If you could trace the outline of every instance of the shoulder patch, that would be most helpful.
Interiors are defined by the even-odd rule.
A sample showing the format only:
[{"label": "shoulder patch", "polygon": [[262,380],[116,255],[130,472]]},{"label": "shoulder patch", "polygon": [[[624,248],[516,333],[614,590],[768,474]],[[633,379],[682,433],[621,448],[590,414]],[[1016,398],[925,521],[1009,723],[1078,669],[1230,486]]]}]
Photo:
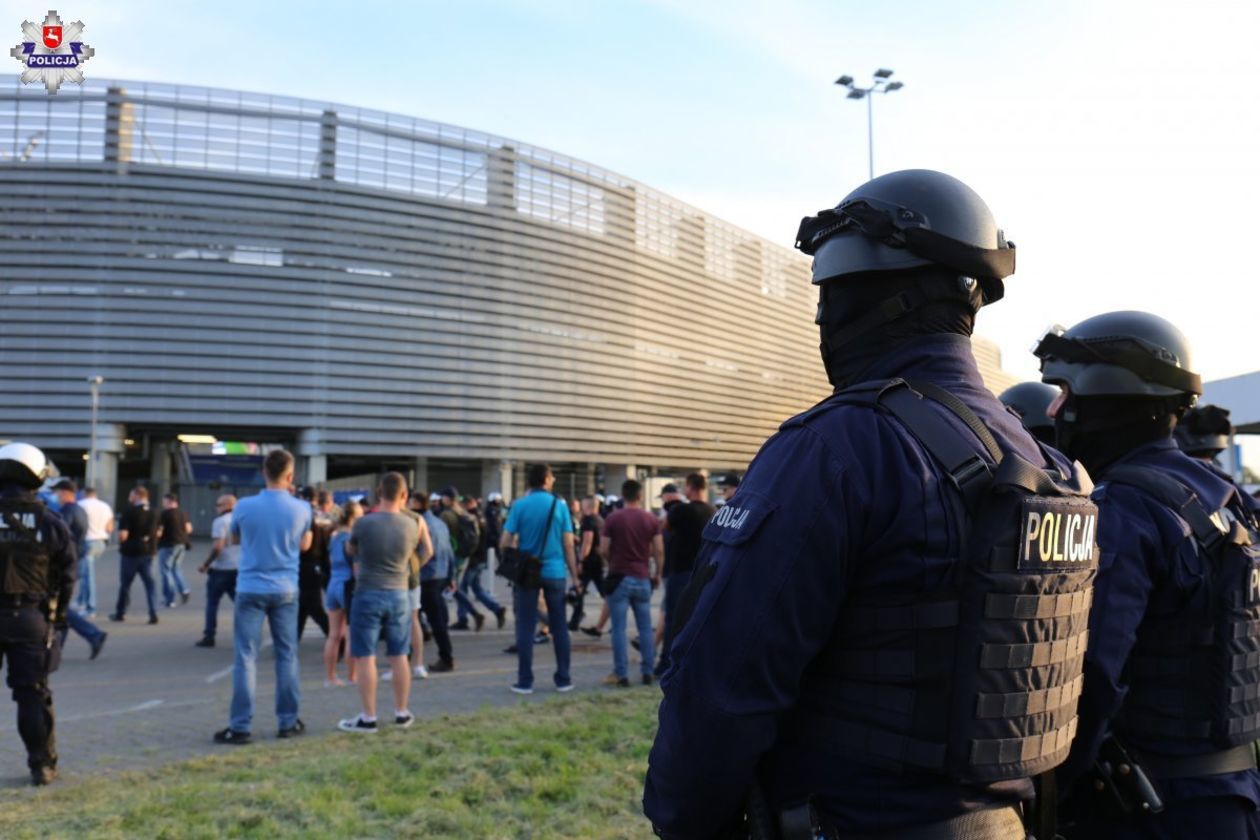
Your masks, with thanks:
[{"label": "shoulder patch", "polygon": [[705,527],[702,535],[705,540],[728,545],[737,545],[751,538],[778,506],[762,495],[753,491],[741,491],[729,503],[718,510]]}]

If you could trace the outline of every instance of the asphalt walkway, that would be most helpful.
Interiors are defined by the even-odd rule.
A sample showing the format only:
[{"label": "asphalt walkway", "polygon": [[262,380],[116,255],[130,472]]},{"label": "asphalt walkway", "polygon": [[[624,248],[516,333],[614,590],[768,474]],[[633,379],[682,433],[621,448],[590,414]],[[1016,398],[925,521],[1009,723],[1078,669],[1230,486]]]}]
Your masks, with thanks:
[{"label": "asphalt walkway", "polygon": [[[230,749],[256,749],[275,736],[274,675],[269,647],[259,661],[253,746],[241,747],[214,745],[211,734],[227,725],[233,655],[231,603],[225,599],[220,608],[217,647],[207,650],[193,645],[202,635],[205,579],[194,570],[209,548],[200,541],[182,564],[193,595],[188,604],[170,609],[159,608],[159,625],[147,626],[142,583],[133,582],[132,612],[122,625],[107,621],[118,588],[118,555],[112,548],[98,562],[98,625],[110,634],[101,656],[90,662],[88,644],[72,632],[66,642],[61,669],[52,676],[60,769],[63,779],[72,780],[127,769],[145,768]],[[524,698],[508,691],[516,676],[516,657],[502,651],[515,640],[510,608],[505,629],[497,631],[491,615],[483,632],[451,632],[457,670],[413,682],[411,708],[420,720],[492,705],[540,701],[555,695],[552,685],[554,659],[550,644],[535,646],[535,694]],[[301,687],[300,715],[311,733],[335,732],[337,721],[359,711],[355,686],[325,688],[322,662],[323,634],[309,621],[299,648]],[[577,692],[607,690],[599,682],[612,670],[609,634],[597,641],[579,633],[573,637],[572,673]],[[0,705],[0,787],[28,785],[24,750],[16,730],[16,706],[9,702],[7,715]],[[378,694],[379,710],[392,709],[391,686],[382,682]],[[588,624],[599,614],[598,596],[591,594],[587,604]],[[496,580],[495,597],[510,604],[505,582]],[[430,641],[425,651],[428,662],[437,660],[436,648]],[[637,669],[637,656],[632,652],[632,671]]]}]

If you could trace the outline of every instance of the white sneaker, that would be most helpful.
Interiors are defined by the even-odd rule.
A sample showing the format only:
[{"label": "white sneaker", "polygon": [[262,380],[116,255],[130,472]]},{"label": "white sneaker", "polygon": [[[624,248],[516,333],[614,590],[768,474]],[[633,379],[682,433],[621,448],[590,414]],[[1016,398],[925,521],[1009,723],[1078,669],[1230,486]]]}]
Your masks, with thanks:
[{"label": "white sneaker", "polygon": [[338,727],[341,731],[362,733],[366,734],[371,733],[376,733],[378,729],[377,721],[368,722],[363,720],[362,715],[357,715],[352,718],[339,720]]},{"label": "white sneaker", "polygon": [[413,670],[413,676],[418,679],[429,679],[429,674],[428,669],[423,665],[417,665]]},{"label": "white sneaker", "polygon": [[409,728],[414,722],[414,715],[409,711],[407,711],[402,714],[395,713],[394,723],[401,728]]},{"label": "white sneaker", "polygon": [[386,670],[381,673],[380,678],[381,682],[388,682],[392,681],[393,677],[392,670]]}]

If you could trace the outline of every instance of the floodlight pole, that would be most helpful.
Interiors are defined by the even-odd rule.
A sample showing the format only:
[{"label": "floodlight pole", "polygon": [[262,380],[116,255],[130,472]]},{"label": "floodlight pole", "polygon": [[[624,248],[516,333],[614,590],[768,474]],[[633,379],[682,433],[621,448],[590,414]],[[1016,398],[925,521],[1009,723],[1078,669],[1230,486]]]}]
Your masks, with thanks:
[{"label": "floodlight pole", "polygon": [[888,93],[901,89],[904,85],[901,81],[889,82],[894,71],[882,68],[874,71],[872,84],[865,88],[856,86],[852,77],[845,75],[836,80],[835,84],[845,87],[849,91],[846,98],[853,99],[866,99],[868,107],[868,174],[870,179],[874,179],[873,144],[873,94],[878,93]]},{"label": "floodlight pole", "polygon": [[95,487],[98,471],[98,444],[97,437],[100,387],[104,381],[103,376],[97,375],[88,378],[91,394],[91,419],[89,460],[85,485],[89,487]]}]

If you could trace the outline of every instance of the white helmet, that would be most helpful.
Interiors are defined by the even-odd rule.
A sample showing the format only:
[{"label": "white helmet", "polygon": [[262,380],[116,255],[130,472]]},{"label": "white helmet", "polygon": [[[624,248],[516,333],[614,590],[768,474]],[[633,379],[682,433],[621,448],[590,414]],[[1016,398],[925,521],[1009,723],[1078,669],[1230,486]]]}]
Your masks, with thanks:
[{"label": "white helmet", "polygon": [[0,481],[10,480],[29,489],[37,489],[49,478],[60,474],[39,448],[26,443],[14,442],[0,447]]}]

